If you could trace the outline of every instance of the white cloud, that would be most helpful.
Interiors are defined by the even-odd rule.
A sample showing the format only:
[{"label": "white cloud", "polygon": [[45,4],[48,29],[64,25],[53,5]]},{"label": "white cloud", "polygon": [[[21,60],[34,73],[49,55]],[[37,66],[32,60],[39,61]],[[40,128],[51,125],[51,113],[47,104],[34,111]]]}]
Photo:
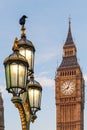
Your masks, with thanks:
[{"label": "white cloud", "polygon": [[58,55],[55,51],[55,53],[53,52],[49,52],[51,53],[43,54],[42,57],[43,58],[46,60],[49,60]]},{"label": "white cloud", "polygon": [[5,88],[5,87],[0,85],[0,91],[2,94],[3,98],[7,97],[8,93]]},{"label": "white cloud", "polygon": [[39,53],[36,55],[35,60],[36,58],[35,62],[38,63],[46,62],[58,56],[58,53],[56,52],[51,52],[47,51],[49,52],[43,52],[39,54]]},{"label": "white cloud", "polygon": [[36,78],[36,79],[42,86],[43,87],[52,87],[54,89],[55,84],[53,79],[52,79],[45,77],[39,77],[41,78]]},{"label": "white cloud", "polygon": [[0,85],[0,91],[2,94],[5,90],[5,87]]},{"label": "white cloud", "polygon": [[87,75],[84,75],[85,85],[87,85]]},{"label": "white cloud", "polygon": [[37,75],[39,76],[35,75],[35,77],[41,77],[49,74],[49,72],[45,71],[41,72]]}]

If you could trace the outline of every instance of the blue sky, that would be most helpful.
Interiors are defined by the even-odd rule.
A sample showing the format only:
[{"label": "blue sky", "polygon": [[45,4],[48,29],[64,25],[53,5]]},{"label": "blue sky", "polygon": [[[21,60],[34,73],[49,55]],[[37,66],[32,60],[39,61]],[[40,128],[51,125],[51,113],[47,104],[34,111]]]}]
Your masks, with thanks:
[{"label": "blue sky", "polygon": [[5,1],[7,0],[1,0],[0,3],[0,55],[0,88],[2,89],[4,101],[5,125],[5,130],[16,130],[21,130],[21,124],[19,115],[18,111],[11,102],[10,99],[11,99],[11,95],[6,92],[5,87],[5,79],[3,61],[8,55],[12,53],[11,47],[12,47],[15,37],[18,37],[20,40],[20,36],[21,32],[20,31],[19,18],[24,14],[28,16],[28,18],[26,22],[26,34],[28,39],[32,41],[35,46],[36,50],[35,57],[35,79],[41,83],[43,87],[42,102],[41,111],[37,113],[38,117],[34,124],[31,124],[31,130],[56,130],[56,116],[55,95],[55,84],[54,80],[55,76],[55,72],[57,67],[61,62],[62,56],[62,48],[67,36],[68,30],[68,21],[69,15],[71,18],[71,27],[73,38],[77,48],[77,55],[79,63],[82,69],[85,80],[85,130],[87,129],[87,122],[86,124],[87,116],[87,98],[86,94],[87,88],[87,61],[86,57],[87,53],[87,18],[86,14],[87,10],[87,2],[86,0],[80,1],[82,0],[65,0],[67,1],[61,0],[17,0],[13,1],[11,0]]}]

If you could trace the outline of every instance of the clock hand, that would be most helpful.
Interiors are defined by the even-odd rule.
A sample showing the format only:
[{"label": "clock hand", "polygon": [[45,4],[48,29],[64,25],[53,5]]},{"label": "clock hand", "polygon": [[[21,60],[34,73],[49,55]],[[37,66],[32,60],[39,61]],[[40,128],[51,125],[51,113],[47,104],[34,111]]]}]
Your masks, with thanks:
[{"label": "clock hand", "polygon": [[70,83],[70,80],[67,88],[68,90]]},{"label": "clock hand", "polygon": [[69,84],[67,88],[68,90],[69,86]]},{"label": "clock hand", "polygon": [[66,90],[70,87],[69,86],[64,89]]},{"label": "clock hand", "polygon": [[66,86],[65,90],[69,88],[69,86],[70,82],[67,87]]}]

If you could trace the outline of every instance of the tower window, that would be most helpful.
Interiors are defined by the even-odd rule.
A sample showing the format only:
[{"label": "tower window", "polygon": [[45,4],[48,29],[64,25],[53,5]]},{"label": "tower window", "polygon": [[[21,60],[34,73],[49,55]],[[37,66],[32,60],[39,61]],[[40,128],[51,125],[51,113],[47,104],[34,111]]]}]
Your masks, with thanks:
[{"label": "tower window", "polygon": [[67,76],[72,75],[76,75],[76,71],[74,70],[75,71],[71,70],[69,71],[64,71],[60,72],[60,76]]},{"label": "tower window", "polygon": [[73,54],[73,50],[69,50],[65,51],[65,56],[72,56]]}]

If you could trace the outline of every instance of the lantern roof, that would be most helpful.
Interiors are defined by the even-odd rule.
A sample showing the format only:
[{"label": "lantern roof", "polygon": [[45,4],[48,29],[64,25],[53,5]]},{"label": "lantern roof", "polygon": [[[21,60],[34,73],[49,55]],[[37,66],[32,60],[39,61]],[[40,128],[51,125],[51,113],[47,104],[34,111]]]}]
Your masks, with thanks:
[{"label": "lantern roof", "polygon": [[18,46],[21,47],[22,47],[22,46],[26,48],[27,47],[31,47],[35,52],[35,48],[33,44],[30,40],[27,39],[25,32],[26,28],[25,29],[24,25],[22,25],[21,32],[22,30],[21,39],[19,39]]},{"label": "lantern roof", "polygon": [[33,73],[31,76],[30,74],[30,79],[28,85],[28,87],[37,87],[37,88],[42,90],[42,85],[41,87],[40,83],[35,80],[34,79]]}]

